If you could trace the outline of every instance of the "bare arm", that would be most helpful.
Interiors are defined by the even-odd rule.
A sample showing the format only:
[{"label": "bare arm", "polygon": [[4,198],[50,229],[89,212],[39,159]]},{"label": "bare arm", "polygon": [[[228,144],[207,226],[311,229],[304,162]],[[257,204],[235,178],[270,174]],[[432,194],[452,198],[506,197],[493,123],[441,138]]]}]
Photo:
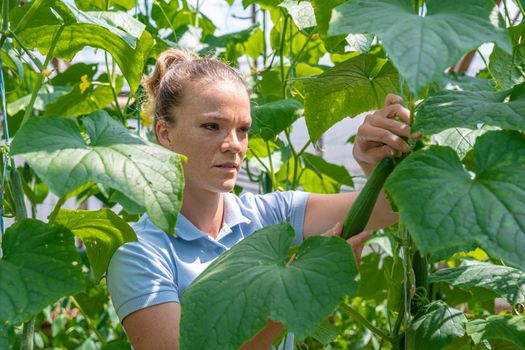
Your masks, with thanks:
[{"label": "bare arm", "polygon": [[[173,302],[168,302],[145,308],[132,313],[123,319],[123,324],[129,339],[135,350],[179,350],[180,321],[181,309],[180,304]],[[240,350],[267,350],[274,340],[279,334],[283,327],[280,323],[269,321],[267,326],[262,330],[252,339],[242,346]]]}]

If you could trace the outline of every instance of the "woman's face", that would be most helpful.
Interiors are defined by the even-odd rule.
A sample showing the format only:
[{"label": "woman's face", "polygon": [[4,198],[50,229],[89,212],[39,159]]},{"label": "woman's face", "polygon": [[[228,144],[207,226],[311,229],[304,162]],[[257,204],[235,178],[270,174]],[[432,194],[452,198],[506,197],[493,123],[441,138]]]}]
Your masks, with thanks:
[{"label": "woman's face", "polygon": [[185,179],[185,185],[187,189],[201,189],[216,192],[228,192],[233,189],[248,146],[248,132],[251,125],[250,100],[245,88],[238,83],[226,81],[222,82],[205,83],[201,82],[190,83],[185,92],[183,103],[175,109],[175,122],[168,132],[172,150],[187,157],[189,161],[184,165]]}]

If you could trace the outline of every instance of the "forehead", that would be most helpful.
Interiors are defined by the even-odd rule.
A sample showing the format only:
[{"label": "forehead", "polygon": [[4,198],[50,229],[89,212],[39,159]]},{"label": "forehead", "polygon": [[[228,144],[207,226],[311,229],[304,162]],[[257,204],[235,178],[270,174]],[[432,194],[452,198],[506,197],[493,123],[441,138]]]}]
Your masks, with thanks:
[{"label": "forehead", "polygon": [[198,82],[189,84],[185,92],[185,96],[182,105],[187,110],[191,110],[192,114],[197,115],[220,114],[233,115],[250,119],[250,102],[248,94],[245,87],[237,82],[225,81],[217,82]]}]

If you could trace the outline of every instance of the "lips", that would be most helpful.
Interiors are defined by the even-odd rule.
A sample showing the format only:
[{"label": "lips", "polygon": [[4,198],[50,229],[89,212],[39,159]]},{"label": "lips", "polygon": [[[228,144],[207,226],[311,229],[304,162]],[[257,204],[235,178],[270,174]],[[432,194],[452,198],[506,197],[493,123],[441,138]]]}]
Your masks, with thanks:
[{"label": "lips", "polygon": [[220,164],[213,166],[215,167],[227,169],[234,169],[238,170],[239,166],[236,163],[232,162],[228,162]]}]

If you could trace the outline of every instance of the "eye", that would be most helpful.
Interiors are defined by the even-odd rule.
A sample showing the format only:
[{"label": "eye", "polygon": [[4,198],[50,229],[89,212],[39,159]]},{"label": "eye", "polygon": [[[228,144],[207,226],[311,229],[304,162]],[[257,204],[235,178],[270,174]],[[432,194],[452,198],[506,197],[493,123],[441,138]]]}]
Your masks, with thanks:
[{"label": "eye", "polygon": [[240,128],[240,131],[244,133],[249,133],[251,131],[251,127],[247,126],[248,127],[244,127]]},{"label": "eye", "polygon": [[219,125],[216,123],[205,123],[201,125],[201,127],[207,130],[213,131],[218,130],[219,130]]}]

